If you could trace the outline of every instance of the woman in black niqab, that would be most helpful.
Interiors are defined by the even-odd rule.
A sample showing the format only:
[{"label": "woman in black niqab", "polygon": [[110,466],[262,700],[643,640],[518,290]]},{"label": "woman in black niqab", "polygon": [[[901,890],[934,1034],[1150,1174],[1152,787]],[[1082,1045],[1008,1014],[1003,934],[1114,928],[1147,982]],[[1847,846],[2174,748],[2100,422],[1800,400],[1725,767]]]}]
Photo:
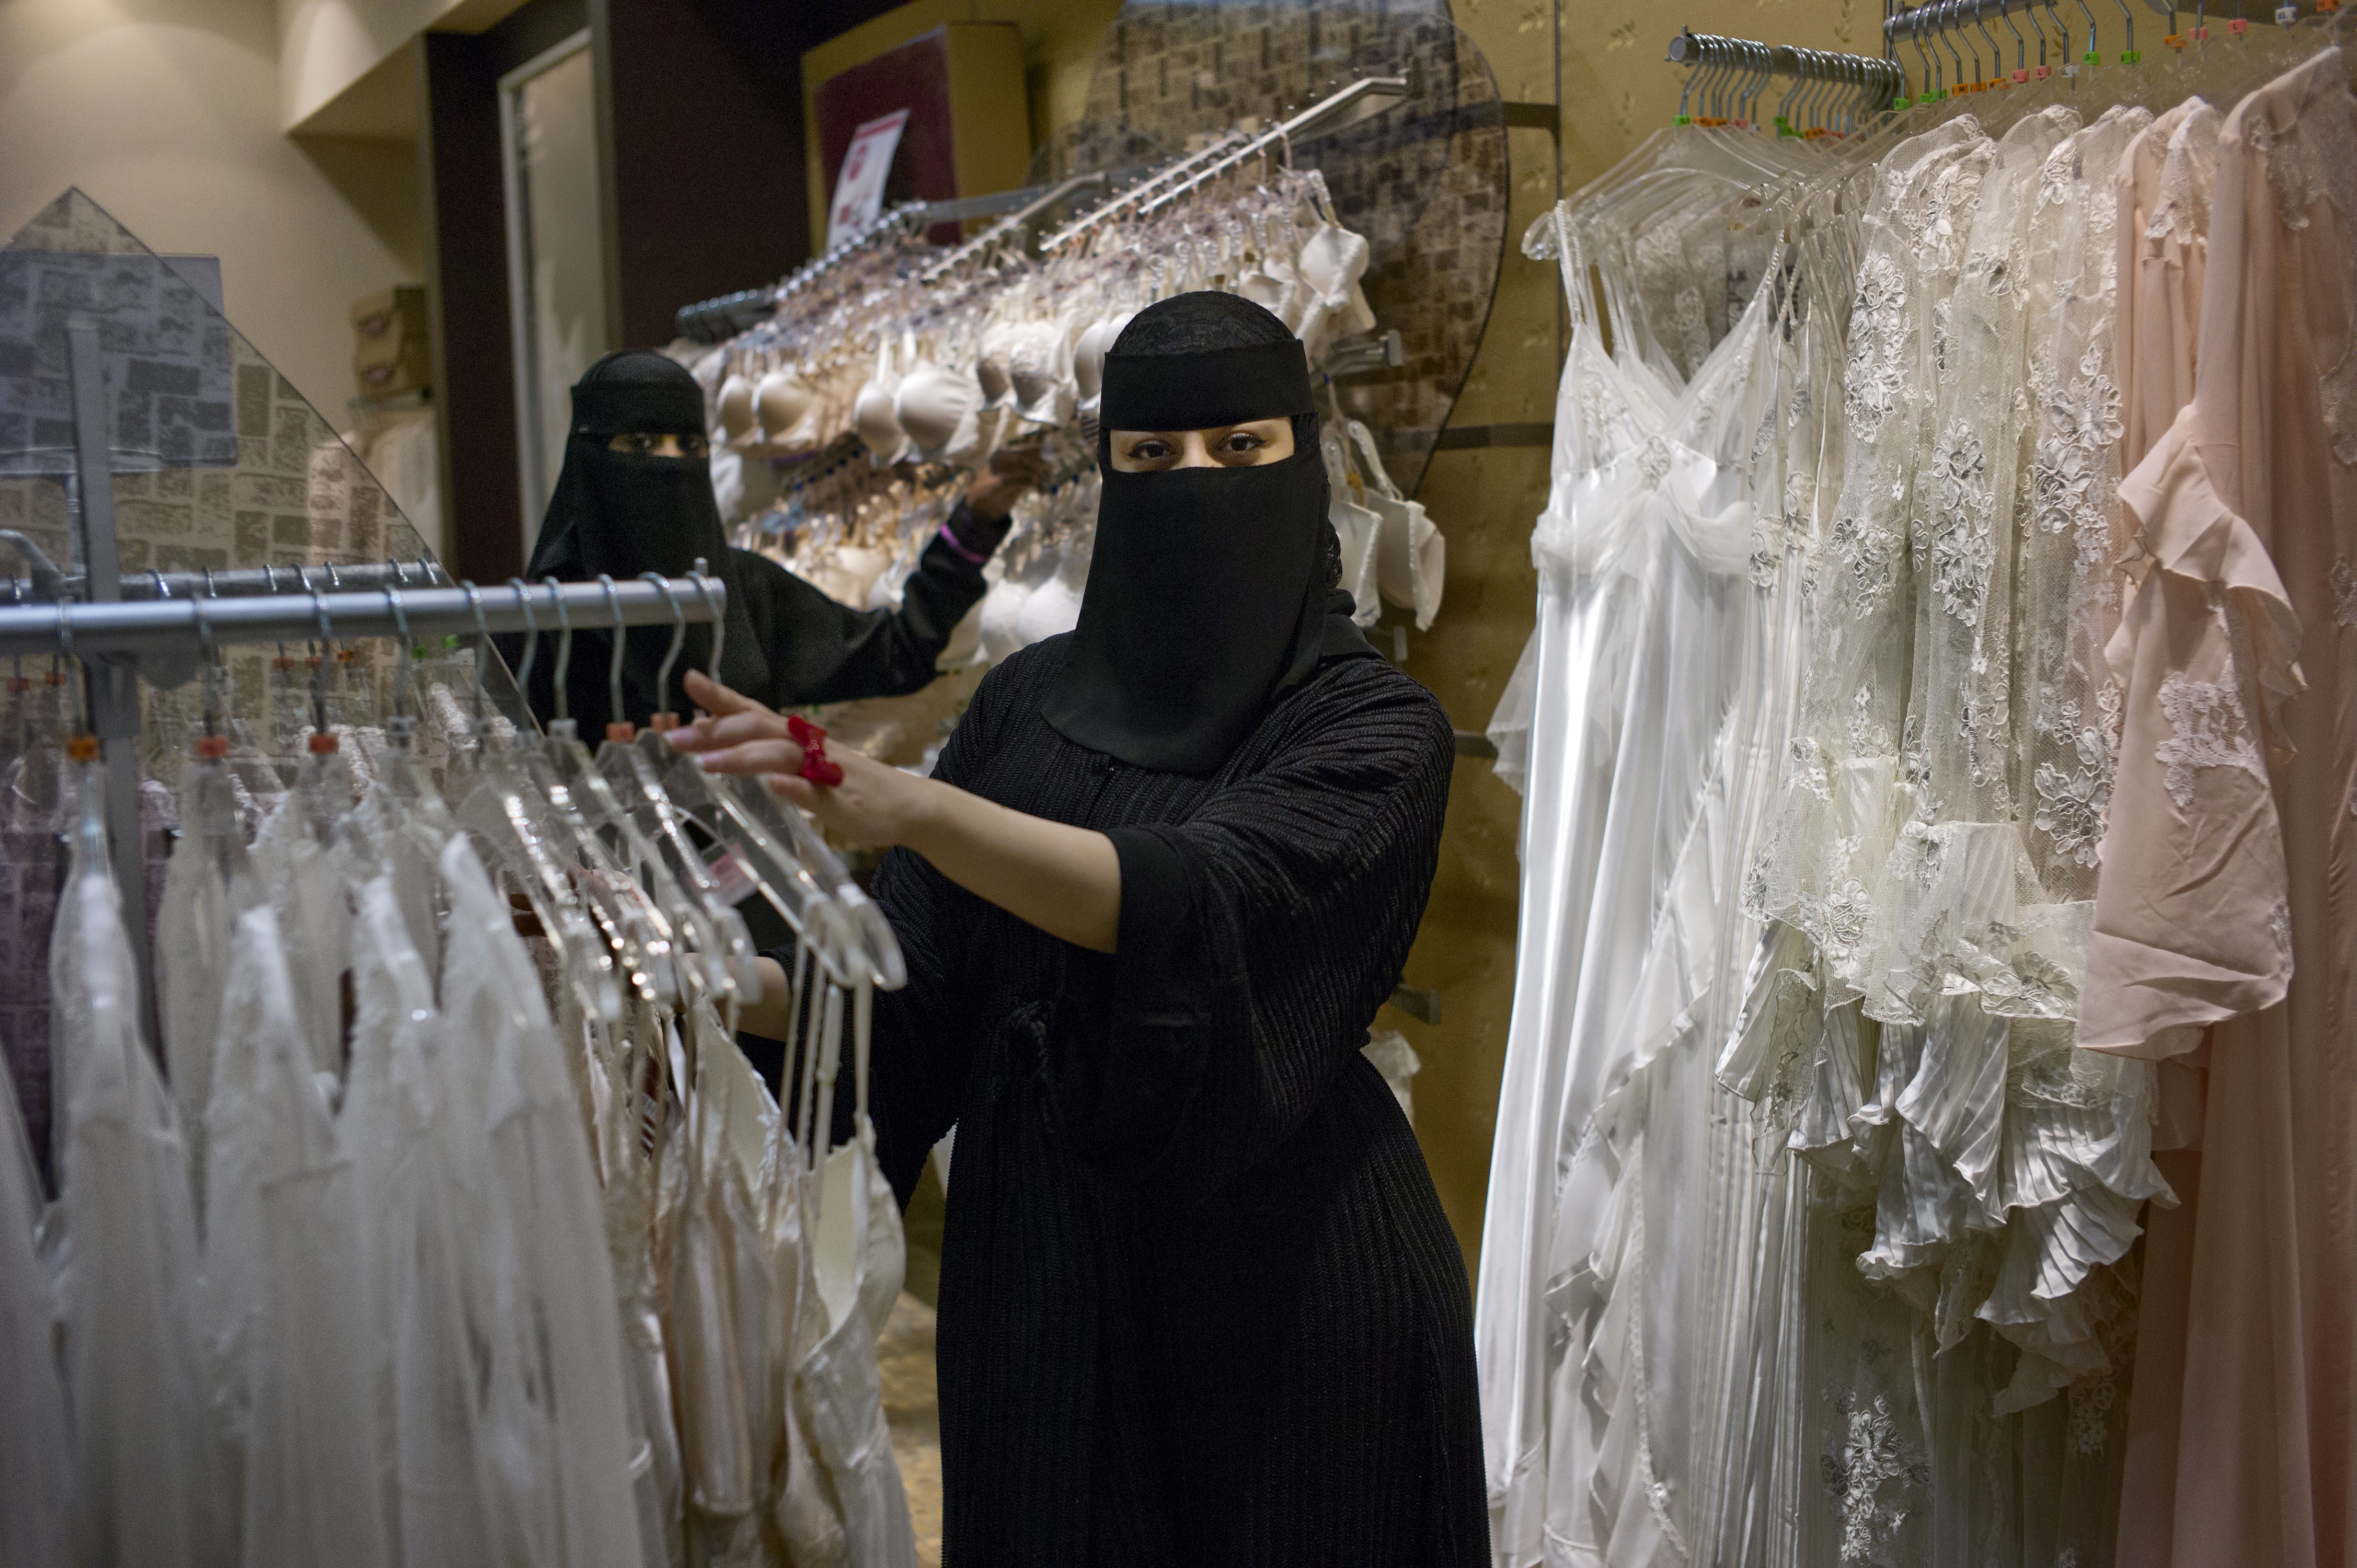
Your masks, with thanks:
[{"label": "woman in black niqab", "polygon": [[[958,623],[986,589],[980,568],[1007,532],[1007,512],[1028,479],[984,475],[922,555],[896,611],[846,607],[766,556],[729,546],[703,453],[706,418],[702,390],[687,370],[660,353],[627,349],[604,356],[572,388],[573,413],[562,467],[526,575],[587,581],[603,574],[625,583],[650,570],[679,578],[702,560],[728,590],[722,682],[773,708],[904,693],[925,686]],[[610,714],[608,632],[579,621],[566,683],[566,712],[593,740],[610,717],[642,724],[655,711],[684,712],[680,688],[655,689],[668,637],[646,631],[625,641],[622,714]],[[554,660],[535,660],[530,703],[544,722],[555,714]],[[711,647],[710,631],[692,628],[683,665]],[[666,436],[681,456],[662,455],[653,439]]]},{"label": "woman in black niqab", "polygon": [[[777,717],[697,677],[690,689],[715,715],[673,735],[714,769],[755,774],[856,842],[889,845],[872,891],[900,940],[909,983],[876,999],[871,1096],[881,1164],[904,1202],[932,1144],[957,1129],[942,1261],[937,1343],[947,1560],[979,1565],[1278,1564],[1473,1568],[1490,1557],[1466,1265],[1405,1115],[1361,1048],[1412,944],[1436,866],[1454,745],[1433,696],[1365,646],[1340,593],[1305,358],[1280,323],[1249,302],[1190,294],[1141,311],[1107,356],[1103,503],[1078,628],[1015,654],[986,678],[928,779],[842,756],[843,781],[824,789],[791,775],[802,754]],[[771,994],[746,1010],[748,1029],[783,1032],[783,971],[763,960]]]}]

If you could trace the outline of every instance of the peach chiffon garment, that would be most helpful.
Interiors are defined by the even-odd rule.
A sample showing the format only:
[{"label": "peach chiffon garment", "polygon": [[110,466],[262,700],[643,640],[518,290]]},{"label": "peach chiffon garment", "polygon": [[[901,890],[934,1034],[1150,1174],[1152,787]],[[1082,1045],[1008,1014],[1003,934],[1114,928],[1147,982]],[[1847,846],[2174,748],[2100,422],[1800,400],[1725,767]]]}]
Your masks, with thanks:
[{"label": "peach chiffon garment", "polygon": [[2160,114],[2134,139],[2121,159],[2117,175],[2115,361],[2123,371],[2120,456],[2124,470],[2133,470],[2194,395],[2194,352],[2207,260],[2208,233],[2222,116],[2210,103],[2195,96]]},{"label": "peach chiffon garment", "polygon": [[[2126,691],[2121,759],[2108,821],[2080,1039],[2083,1046],[2208,1067],[2198,1146],[2162,1157],[2184,1207],[2152,1214],[2118,1561],[2134,1568],[2343,1568],[2357,1540],[2357,114],[2344,55],[2330,48],[2244,100],[2222,126],[2201,293],[2193,395],[2121,489],[2137,539],[2127,569],[2136,587],[2109,657]],[[2192,1139],[2184,1107],[2163,1106],[2163,1144]],[[2125,378],[2132,387],[2169,379],[2141,362]]]}]

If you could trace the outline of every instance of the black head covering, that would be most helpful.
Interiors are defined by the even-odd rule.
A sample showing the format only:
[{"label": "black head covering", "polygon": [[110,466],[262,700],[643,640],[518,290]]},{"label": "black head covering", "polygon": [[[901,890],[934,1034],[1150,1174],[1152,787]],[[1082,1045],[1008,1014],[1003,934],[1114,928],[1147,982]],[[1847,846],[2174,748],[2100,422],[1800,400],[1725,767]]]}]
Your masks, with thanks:
[{"label": "black head covering", "polygon": [[[1353,601],[1340,585],[1340,545],[1328,517],[1328,484],[1303,348],[1275,315],[1239,296],[1201,291],[1171,297],[1137,314],[1106,356],[1099,438],[1103,487],[1095,542],[1078,625],[1042,710],[1048,722],[1069,740],[1144,768],[1202,776],[1215,772],[1253,728],[1275,694],[1307,678],[1324,658],[1373,654],[1350,618]],[[1124,473],[1109,461],[1112,431],[1197,429],[1290,415],[1297,446],[1292,457],[1260,466]]]},{"label": "black head covering", "polygon": [[[561,472],[526,575],[577,582],[608,573],[622,582],[650,569],[675,578],[689,573],[699,557],[727,589],[727,632],[721,680],[737,690],[762,693],[770,685],[767,661],[748,616],[741,568],[728,547],[705,459],[644,456],[609,450],[608,440],[618,434],[705,435],[706,429],[703,391],[686,369],[657,352],[624,349],[593,363],[572,390],[573,418]],[[608,714],[609,634],[576,617],[576,636],[566,685],[570,714],[594,742],[609,716],[642,723],[653,711],[685,711],[681,682],[684,670],[708,668],[710,631],[691,626],[666,701],[656,682],[671,634],[658,628],[640,628],[625,641],[622,714]],[[533,707],[544,718],[554,714],[554,659],[544,647],[533,668]]]}]

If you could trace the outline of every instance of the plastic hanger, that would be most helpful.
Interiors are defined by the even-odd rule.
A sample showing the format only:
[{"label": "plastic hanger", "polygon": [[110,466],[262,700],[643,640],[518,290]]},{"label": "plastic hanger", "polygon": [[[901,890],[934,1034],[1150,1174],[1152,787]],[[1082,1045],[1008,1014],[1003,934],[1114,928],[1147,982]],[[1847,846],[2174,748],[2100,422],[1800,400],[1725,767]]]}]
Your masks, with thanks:
[{"label": "plastic hanger", "polygon": [[[758,780],[709,774],[662,737],[668,725],[651,729],[640,746],[608,743],[616,762],[600,761],[609,773],[626,760],[650,794],[662,796],[706,842],[698,863],[737,897],[734,902],[759,892],[806,944],[822,939],[822,959],[837,980],[847,984],[855,970],[865,969],[893,986],[905,983],[905,966],[878,910],[870,918],[849,911],[875,908],[800,813],[781,806]],[[683,617],[676,622],[673,646],[659,674],[665,683],[684,633]],[[726,625],[716,618],[712,661],[717,667]],[[707,576],[693,574],[708,606],[714,603]]]},{"label": "plastic hanger", "polygon": [[313,662],[310,694],[313,725],[293,789],[304,828],[321,847],[333,846],[341,824],[353,807],[351,769],[328,721],[326,686],[333,646],[331,620],[322,593],[310,590],[319,634],[319,654]]},{"label": "plastic hanger", "polygon": [[[596,770],[606,779],[620,807],[651,844],[681,886],[704,908],[718,929],[745,929],[735,907],[758,889],[777,904],[780,897],[765,883],[766,866],[757,857],[728,855],[712,811],[698,812],[704,795],[701,777],[683,774],[669,765],[681,758],[657,736],[660,749],[636,745],[637,726],[619,719],[608,723],[606,740],[595,757]],[[608,673],[612,713],[622,713],[621,671],[627,629],[620,618],[617,586],[609,576],[600,575],[614,618],[614,645]],[[738,987],[748,994],[759,994],[758,974],[751,961],[748,936],[727,942]],[[669,660],[661,674],[668,682]]]},{"label": "plastic hanger", "polygon": [[[564,976],[580,1010],[588,1017],[610,1023],[619,1016],[621,998],[612,954],[576,893],[534,791],[510,757],[494,746],[482,682],[484,665],[491,656],[487,632],[479,632],[474,672],[472,744],[456,756],[460,765],[451,791],[459,800],[454,814],[490,852],[490,858],[529,902],[545,937],[560,948]],[[480,622],[479,591],[470,582],[462,586]]]},{"label": "plastic hanger", "polygon": [[759,990],[750,939],[737,911],[682,884],[661,848],[643,832],[577,736],[577,725],[566,713],[566,683],[573,636],[559,582],[545,578],[558,622],[557,666],[554,685],[557,712],[540,745],[542,755],[591,828],[603,838],[621,865],[649,890],[657,908],[669,912],[685,943],[677,957],[697,968],[701,986],[712,992]]},{"label": "plastic hanger", "polygon": [[[576,803],[567,783],[540,746],[520,741],[512,746],[512,759],[544,805],[543,819],[550,826],[552,841],[565,853],[576,891],[621,961],[622,973],[647,1000],[666,1005],[678,998],[680,985],[674,964],[678,946],[672,922],[634,875],[619,861]],[[519,675],[519,688],[529,690],[530,671],[538,647],[528,586],[519,578],[509,582],[525,622],[525,650]],[[488,745],[504,745],[487,736]]]}]

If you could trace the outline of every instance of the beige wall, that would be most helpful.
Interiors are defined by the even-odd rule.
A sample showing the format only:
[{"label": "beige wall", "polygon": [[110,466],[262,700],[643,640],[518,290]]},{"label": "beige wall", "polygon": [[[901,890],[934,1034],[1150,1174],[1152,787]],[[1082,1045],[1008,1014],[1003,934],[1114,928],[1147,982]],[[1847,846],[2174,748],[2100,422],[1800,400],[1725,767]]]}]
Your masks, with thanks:
[{"label": "beige wall", "polygon": [[802,57],[810,203],[813,235],[823,237],[831,191],[821,172],[813,109],[815,86],[834,75],[948,22],[1012,22],[1021,40],[1030,143],[1035,149],[1052,131],[1078,120],[1083,113],[1091,68],[1103,31],[1120,9],[1120,0],[914,0],[817,46]]},{"label": "beige wall", "polygon": [[[294,129],[329,107],[350,90],[371,81],[379,82],[410,40],[427,30],[480,32],[519,7],[523,0],[275,0],[281,119],[285,128]],[[365,94],[375,101],[366,105],[366,118],[382,134],[414,129],[414,102],[388,90]]]},{"label": "beige wall", "polygon": [[79,186],[155,250],[219,255],[229,317],[340,429],[353,389],[349,306],[355,297],[424,275],[425,241],[413,149],[406,144],[321,139],[299,146],[282,133],[276,27],[272,0],[8,0],[0,9],[0,233],[12,233],[68,186]]}]

